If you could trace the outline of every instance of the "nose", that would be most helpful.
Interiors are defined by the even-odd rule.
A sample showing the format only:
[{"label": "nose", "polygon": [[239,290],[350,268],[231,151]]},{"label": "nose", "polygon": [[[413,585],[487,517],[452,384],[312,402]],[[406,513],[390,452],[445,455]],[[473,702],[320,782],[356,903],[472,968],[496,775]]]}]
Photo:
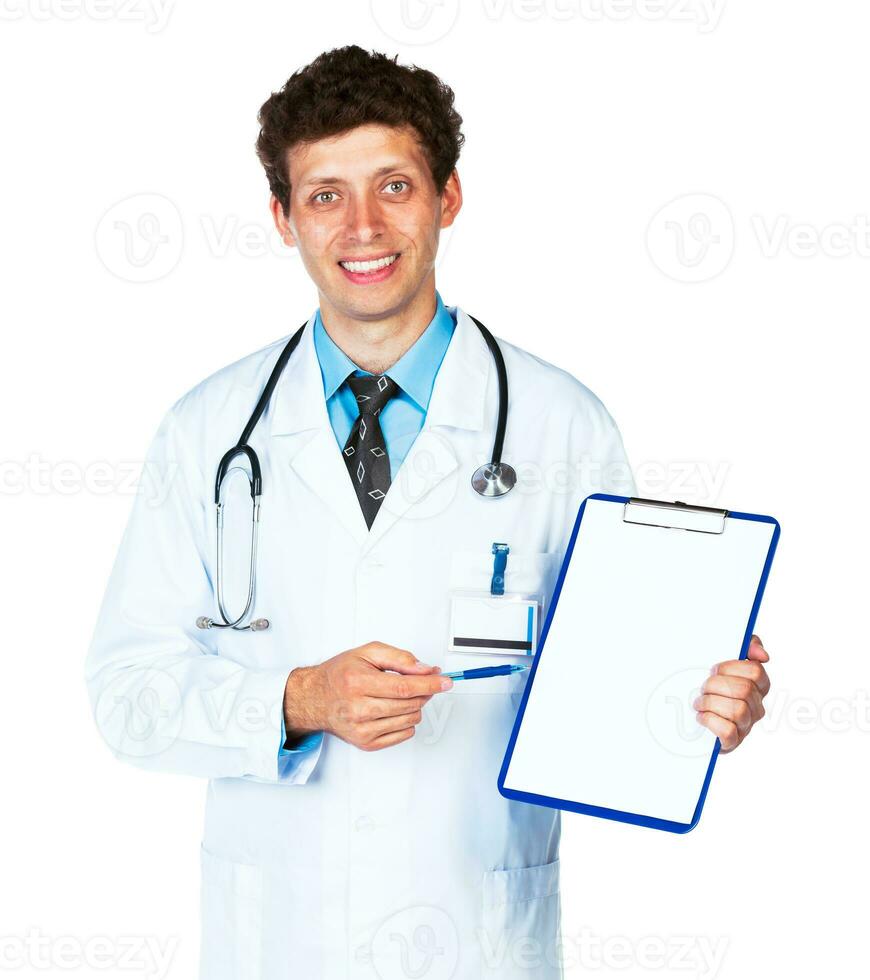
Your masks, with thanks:
[{"label": "nose", "polygon": [[385,231],[385,223],[381,207],[374,194],[366,193],[353,195],[346,213],[346,234],[349,240],[364,243],[376,240]]}]

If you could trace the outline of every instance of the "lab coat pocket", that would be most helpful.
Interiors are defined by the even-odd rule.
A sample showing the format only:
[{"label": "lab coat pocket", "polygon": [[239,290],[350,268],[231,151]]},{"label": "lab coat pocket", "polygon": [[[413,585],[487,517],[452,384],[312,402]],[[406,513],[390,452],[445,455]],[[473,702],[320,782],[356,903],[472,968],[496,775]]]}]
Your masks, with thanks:
[{"label": "lab coat pocket", "polygon": [[559,885],[560,863],[558,859],[548,864],[518,869],[484,871],[482,929],[480,937],[483,969],[482,976],[511,980],[560,980],[563,976],[560,955],[561,905]]},{"label": "lab coat pocket", "polygon": [[235,862],[218,856],[201,847],[201,943],[200,980],[262,980],[263,873],[261,867]]}]

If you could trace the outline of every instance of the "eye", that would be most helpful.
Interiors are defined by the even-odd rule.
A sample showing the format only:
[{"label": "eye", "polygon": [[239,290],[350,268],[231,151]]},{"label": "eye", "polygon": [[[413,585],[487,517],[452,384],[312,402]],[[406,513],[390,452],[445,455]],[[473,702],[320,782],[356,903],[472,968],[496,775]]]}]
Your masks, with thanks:
[{"label": "eye", "polygon": [[403,180],[397,180],[395,181],[391,181],[387,186],[391,193],[394,194],[402,193],[409,185],[407,181]]},{"label": "eye", "polygon": [[[327,204],[333,203],[336,196],[334,191],[324,191],[316,194],[313,199],[316,203]],[[328,200],[324,200],[324,198],[328,198]]]}]

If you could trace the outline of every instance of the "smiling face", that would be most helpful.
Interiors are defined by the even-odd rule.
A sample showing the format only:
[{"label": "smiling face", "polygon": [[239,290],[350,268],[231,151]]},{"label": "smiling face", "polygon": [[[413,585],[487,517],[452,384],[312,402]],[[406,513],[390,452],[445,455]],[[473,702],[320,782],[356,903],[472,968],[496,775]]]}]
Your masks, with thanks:
[{"label": "smiling face", "polygon": [[451,225],[461,206],[461,190],[455,169],[441,194],[436,189],[429,165],[412,129],[367,124],[334,137],[292,147],[288,152],[290,195],[289,213],[285,216],[279,202],[273,197],[270,205],[275,222],[286,243],[297,246],[306,269],[320,292],[321,304],[333,307],[339,314],[354,320],[381,320],[400,313],[428,292],[434,296],[434,265],[441,229]]}]

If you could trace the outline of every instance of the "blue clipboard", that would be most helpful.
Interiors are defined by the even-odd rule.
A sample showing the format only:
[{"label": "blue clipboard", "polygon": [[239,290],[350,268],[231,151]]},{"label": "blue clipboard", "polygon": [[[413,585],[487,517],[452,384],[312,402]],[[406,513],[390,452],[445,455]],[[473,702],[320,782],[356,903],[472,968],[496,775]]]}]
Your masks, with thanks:
[{"label": "blue clipboard", "polygon": [[[581,502],[498,778],[498,790],[504,798],[677,833],[690,832],[699,822],[720,748],[720,741],[686,714],[700,678],[706,677],[712,664],[727,659],[745,659],[780,534],[779,522],[769,516],[595,493]],[[670,712],[682,720],[670,731]]]}]

